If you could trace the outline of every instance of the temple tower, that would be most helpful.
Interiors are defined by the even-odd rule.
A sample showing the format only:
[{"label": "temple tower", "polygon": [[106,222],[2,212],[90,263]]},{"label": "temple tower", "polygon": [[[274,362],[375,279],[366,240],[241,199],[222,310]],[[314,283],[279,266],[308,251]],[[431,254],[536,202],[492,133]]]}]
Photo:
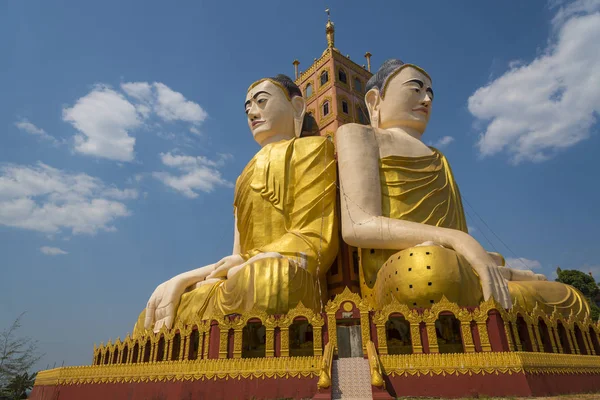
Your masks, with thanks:
[{"label": "temple tower", "polygon": [[[368,80],[372,75],[367,68],[352,61],[349,56],[343,56],[335,46],[335,27],[330,18],[329,10],[326,10],[328,17],[326,28],[327,47],[321,56],[317,59],[303,72],[298,71],[299,60],[294,60],[293,64],[295,68],[295,83],[300,87],[307,102],[307,113],[311,113],[317,122],[320,135],[330,137],[333,141],[335,133],[340,126],[347,123],[355,123],[368,124],[368,114],[364,103],[365,87]],[[347,285],[353,292],[360,293],[359,274],[359,262],[357,249],[347,245],[343,242],[340,235],[340,251],[327,276],[328,294],[332,297],[342,292]],[[371,54],[367,52],[365,56],[369,67]]]}]

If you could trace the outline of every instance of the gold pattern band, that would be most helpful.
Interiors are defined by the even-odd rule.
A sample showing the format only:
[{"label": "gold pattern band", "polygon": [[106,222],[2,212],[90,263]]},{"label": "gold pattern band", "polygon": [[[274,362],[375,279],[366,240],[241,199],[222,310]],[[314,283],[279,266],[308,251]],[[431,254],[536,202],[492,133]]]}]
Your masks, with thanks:
[{"label": "gold pattern band", "polygon": [[426,375],[495,374],[501,373],[506,374],[520,373],[543,374],[600,374],[600,358],[587,356],[563,354],[520,352],[484,352],[480,353],[428,354],[394,355],[381,355],[380,359],[387,374],[393,376]]},{"label": "gold pattern band", "polygon": [[322,356],[308,357],[274,358],[232,359],[220,359],[185,361],[157,362],[140,364],[63,367],[39,372],[34,385],[65,385],[99,383],[171,381],[196,380],[255,378],[264,378],[315,377],[319,375]]},{"label": "gold pattern band", "polygon": [[[40,372],[34,385],[63,385],[101,383],[174,381],[191,380],[275,378],[316,377],[320,374],[324,360],[321,356],[308,357],[200,360],[195,361],[150,363],[133,365],[112,365],[57,368]],[[533,374],[600,374],[600,358],[578,355],[519,352],[484,352],[478,353],[390,355],[382,355],[378,357],[387,376],[444,375],[471,375],[528,373]]]}]

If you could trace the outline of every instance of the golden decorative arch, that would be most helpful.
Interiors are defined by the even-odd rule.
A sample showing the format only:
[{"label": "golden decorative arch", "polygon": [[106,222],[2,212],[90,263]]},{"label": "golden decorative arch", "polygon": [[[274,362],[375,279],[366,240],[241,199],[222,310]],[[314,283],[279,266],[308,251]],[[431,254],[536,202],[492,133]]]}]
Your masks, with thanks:
[{"label": "golden decorative arch", "polygon": [[513,303],[513,307],[509,310],[509,318],[513,321],[517,322],[516,321],[519,315],[524,319],[526,323],[530,324],[534,323],[527,309],[523,306],[517,300]]},{"label": "golden decorative arch", "polygon": [[387,338],[385,329],[385,325],[392,314],[398,313],[403,315],[410,324],[411,338],[413,353],[422,353],[423,350],[420,339],[420,334],[419,325],[422,320],[422,316],[416,310],[412,310],[406,305],[393,298],[391,302],[387,304],[380,310],[375,313],[373,317],[373,322],[375,323],[377,331],[378,349],[380,355],[386,355],[389,353],[387,343]]},{"label": "golden decorative arch", "polygon": [[441,300],[433,304],[430,309],[425,309],[423,313],[423,321],[426,323],[434,323],[439,318],[439,314],[443,312],[451,312],[459,321],[464,322],[469,322],[473,319],[473,315],[466,309],[462,308],[455,303],[451,302],[444,296],[442,296]]},{"label": "golden decorative arch", "polygon": [[522,345],[518,334],[517,321],[519,316],[522,317],[527,327],[529,337],[532,345],[532,349],[535,353],[540,351],[538,338],[539,334],[537,320],[531,316],[527,309],[523,306],[517,300],[513,303],[513,307],[508,311],[509,318],[513,326],[513,331],[515,338],[518,342],[518,348],[520,352],[522,349]]},{"label": "golden decorative arch", "polygon": [[329,341],[334,349],[337,349],[337,339],[335,314],[339,310],[342,303],[349,301],[353,303],[358,309],[360,313],[360,319],[363,349],[363,353],[366,353],[366,349],[367,343],[370,339],[369,312],[371,310],[369,304],[361,298],[358,294],[353,292],[346,286],[342,293],[336,295],[333,300],[329,300],[325,307],[325,312],[327,313],[328,323],[328,331]]},{"label": "golden decorative arch", "polygon": [[472,312],[473,318],[477,325],[482,349],[484,351],[492,351],[491,344],[489,338],[489,332],[487,323],[489,316],[489,312],[493,310],[497,311],[502,319],[504,325],[506,337],[510,348],[513,348],[512,339],[509,329],[510,329],[508,314],[501,304],[499,304],[492,296],[489,299],[483,302]]},{"label": "golden decorative arch", "polygon": [[529,314],[532,320],[532,322],[537,323],[537,321],[541,318],[548,326],[552,326],[554,322],[552,320],[548,314],[540,307],[538,303],[537,302],[535,306],[533,309],[530,314]]},{"label": "golden decorative arch", "polygon": [[539,352],[544,352],[543,343],[539,326],[539,320],[541,319],[545,323],[548,330],[548,334],[550,338],[551,346],[554,353],[558,353],[559,351],[556,343],[556,339],[554,322],[550,316],[537,303],[530,314],[533,324],[533,330],[535,334],[538,345]]},{"label": "golden decorative arch", "polygon": [[426,325],[427,335],[429,343],[429,349],[431,353],[439,353],[439,348],[435,326],[435,322],[439,317],[442,312],[450,312],[460,321],[463,346],[466,353],[474,352],[475,348],[470,327],[470,323],[473,319],[473,314],[466,309],[460,307],[455,303],[451,302],[443,295],[441,300],[433,304],[430,309],[423,310],[423,320]]},{"label": "golden decorative arch", "polygon": [[280,355],[283,357],[289,357],[289,327],[297,317],[304,317],[313,328],[313,354],[320,357],[323,353],[322,338],[322,328],[325,322],[323,317],[319,313],[315,313],[312,309],[307,307],[301,302],[275,322],[280,329],[280,336],[281,344]]},{"label": "golden decorative arch", "polygon": [[236,315],[233,317],[225,316],[217,320],[221,328],[221,322],[223,329],[220,329],[220,345],[219,358],[226,358],[227,354],[227,347],[228,333],[229,329],[234,329],[233,358],[241,358],[242,350],[242,335],[243,329],[251,319],[258,319],[265,326],[266,330],[265,357],[273,357],[274,353],[274,329],[276,325],[275,317],[267,314],[264,309],[259,308],[255,305],[252,309],[245,313]]}]

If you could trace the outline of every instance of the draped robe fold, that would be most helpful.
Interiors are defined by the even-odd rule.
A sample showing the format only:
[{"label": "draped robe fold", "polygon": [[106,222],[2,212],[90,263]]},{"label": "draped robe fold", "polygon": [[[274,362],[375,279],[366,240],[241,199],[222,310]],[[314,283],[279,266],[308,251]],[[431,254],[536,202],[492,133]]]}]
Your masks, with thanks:
[{"label": "draped robe fold", "polygon": [[[435,246],[409,248],[400,252],[393,250],[361,249],[361,262],[364,279],[362,290],[372,304],[380,307],[394,297],[403,302],[411,301],[424,308],[444,295],[450,300],[464,306],[476,306],[484,300],[478,275],[464,259],[453,251]],[[448,162],[439,150],[432,148],[433,155],[417,157],[389,156],[380,159],[380,180],[383,216],[458,230],[468,231],[460,193]],[[531,311],[537,303],[546,313],[553,313],[554,307],[566,317],[572,312],[576,315],[589,315],[589,306],[583,295],[573,287],[558,282],[538,281],[509,281],[508,286],[512,300]]]},{"label": "draped robe fold", "polygon": [[[247,312],[256,306],[270,314],[284,313],[301,302],[306,306],[320,312],[326,293],[325,274],[335,258],[338,250],[338,227],[335,213],[337,177],[333,143],[323,137],[309,137],[278,142],[264,146],[246,166],[236,182],[234,206],[239,234],[241,256],[246,260],[261,253],[274,252],[281,254],[283,258],[266,258],[251,262],[230,278],[213,284],[201,285],[183,294],[177,309],[176,320],[185,324],[215,316]],[[145,312],[141,313],[136,326],[136,332],[142,333]]]}]

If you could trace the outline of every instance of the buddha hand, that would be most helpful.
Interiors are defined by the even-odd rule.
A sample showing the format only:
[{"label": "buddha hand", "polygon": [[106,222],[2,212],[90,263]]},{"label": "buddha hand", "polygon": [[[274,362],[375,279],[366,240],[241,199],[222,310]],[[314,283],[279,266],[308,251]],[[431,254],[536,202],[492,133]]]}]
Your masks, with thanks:
[{"label": "buddha hand", "polygon": [[479,276],[485,301],[493,296],[504,308],[508,309],[512,307],[512,303],[508,288],[508,284],[498,267],[496,262],[474,238],[466,233],[456,231],[452,236],[450,243],[451,247],[459,254],[462,255],[473,268]]},{"label": "buddha hand", "polygon": [[214,271],[216,264],[211,264],[200,268],[180,274],[159,285],[154,291],[147,304],[144,325],[146,329],[150,329],[154,323],[154,332],[158,332],[162,327],[171,328],[176,314],[176,308],[182,295],[188,287],[203,280]]},{"label": "buddha hand", "polygon": [[207,278],[207,279],[228,277],[228,279],[237,273],[244,267],[249,264],[251,264],[261,259],[268,258],[283,258],[282,254],[275,252],[267,252],[263,253],[260,253],[252,257],[246,261],[239,255],[232,255],[224,258],[215,264],[215,269]]},{"label": "buddha hand", "polygon": [[232,254],[234,255],[227,256],[218,261],[215,265],[215,268],[207,278],[207,279],[220,278],[228,277],[228,271],[235,267],[245,264],[245,261],[240,254]]}]

